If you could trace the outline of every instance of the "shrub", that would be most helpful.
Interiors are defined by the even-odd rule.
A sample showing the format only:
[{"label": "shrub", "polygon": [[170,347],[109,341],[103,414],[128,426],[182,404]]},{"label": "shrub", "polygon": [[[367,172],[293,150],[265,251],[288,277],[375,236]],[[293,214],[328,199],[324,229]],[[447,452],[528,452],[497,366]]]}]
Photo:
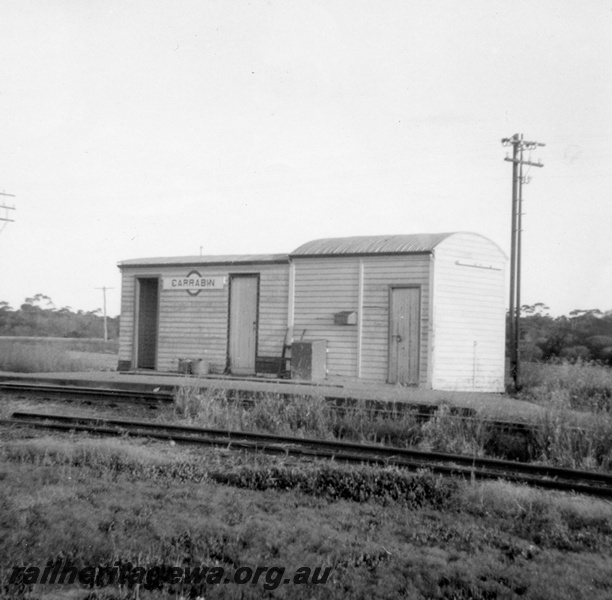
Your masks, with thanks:
[{"label": "shrub", "polygon": [[560,356],[570,361],[587,360],[591,357],[589,349],[585,346],[581,345],[577,345],[561,349]]},{"label": "shrub", "polygon": [[612,366],[612,346],[611,346],[603,348],[600,352],[600,359],[610,366]]},{"label": "shrub", "polygon": [[597,336],[592,336],[586,340],[586,344],[595,358],[607,364],[612,366],[612,337],[608,336],[599,335]]},{"label": "shrub", "polygon": [[521,342],[520,349],[520,355],[522,359],[527,362],[531,362],[538,361],[542,359],[544,354],[543,350],[536,344],[532,343]]},{"label": "shrub", "polygon": [[392,467],[380,468],[366,466],[354,467],[329,465],[325,464],[320,466],[294,467],[278,466],[254,468],[250,467],[241,467],[232,471],[218,471],[209,473],[210,477],[219,483],[257,490],[275,489],[280,490],[293,490],[333,500],[347,500],[361,502],[373,500],[385,502],[391,500],[405,504],[412,508],[427,506],[444,507],[456,493],[459,485],[456,481],[442,478],[425,471],[413,474]]}]

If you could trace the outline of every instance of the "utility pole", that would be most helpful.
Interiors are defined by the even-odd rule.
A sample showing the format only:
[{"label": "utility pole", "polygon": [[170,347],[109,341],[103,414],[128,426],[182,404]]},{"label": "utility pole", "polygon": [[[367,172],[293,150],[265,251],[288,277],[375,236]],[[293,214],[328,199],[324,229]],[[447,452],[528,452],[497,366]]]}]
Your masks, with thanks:
[{"label": "utility pole", "polygon": [[515,391],[520,390],[520,354],[519,345],[520,341],[521,283],[521,248],[522,226],[522,185],[529,182],[529,178],[523,175],[523,166],[544,167],[540,160],[536,163],[523,158],[525,150],[530,151],[536,148],[546,146],[542,143],[525,141],[522,134],[515,134],[510,138],[501,139],[504,147],[513,146],[512,158],[507,156],[504,160],[513,163],[512,172],[511,241],[510,286],[509,313],[510,367],[510,374],[513,381]]},{"label": "utility pole", "polygon": [[[4,203],[0,204],[0,209],[4,209],[4,216],[0,216],[0,221],[6,222],[2,228],[3,229],[7,222],[14,222],[15,219],[9,218],[8,210],[15,210],[15,206],[9,206]],[[0,192],[0,196],[9,197],[14,198],[16,196],[4,192]]]},{"label": "utility pole", "polygon": [[99,287],[94,289],[99,289],[103,291],[103,307],[104,329],[104,341],[107,342],[108,340],[107,317],[106,300],[106,290],[115,289],[111,287]]}]

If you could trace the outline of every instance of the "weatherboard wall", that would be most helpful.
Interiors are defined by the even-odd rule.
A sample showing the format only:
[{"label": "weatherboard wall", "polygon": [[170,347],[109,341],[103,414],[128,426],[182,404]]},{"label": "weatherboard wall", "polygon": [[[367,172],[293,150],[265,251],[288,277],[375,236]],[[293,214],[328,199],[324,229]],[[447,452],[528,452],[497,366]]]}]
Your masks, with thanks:
[{"label": "weatherboard wall", "polygon": [[506,257],[496,244],[477,234],[457,233],[440,243],[435,249],[433,295],[433,339],[432,388],[444,390],[468,390],[492,392],[500,392],[504,390],[505,322],[505,273]]},{"label": "weatherboard wall", "polygon": [[132,365],[132,356],[134,344],[134,338],[135,304],[136,288],[134,274],[127,270],[122,270],[121,275],[121,302],[119,348],[119,355],[118,353],[119,364],[125,364]]},{"label": "weatherboard wall", "polygon": [[420,289],[420,313],[419,368],[419,384],[427,385],[428,346],[429,330],[429,296],[430,292],[429,277],[430,254],[416,254],[403,256],[373,256],[364,258],[362,362],[362,378],[369,380],[386,381],[388,376],[390,331],[389,326],[390,293],[393,286],[414,286]]},{"label": "weatherboard wall", "polygon": [[329,376],[357,377],[357,326],[334,325],[334,313],[347,310],[356,311],[358,304],[359,265],[357,260],[341,258],[294,259],[293,314],[294,340],[326,339],[327,343],[327,368]]},{"label": "weatherboard wall", "polygon": [[137,278],[142,277],[160,277],[158,343],[156,369],[162,371],[177,371],[179,358],[207,358],[213,372],[225,371],[227,354],[230,275],[235,274],[259,274],[257,349],[257,360],[274,366],[280,357],[287,324],[288,296],[288,264],[257,264],[246,265],[195,266],[203,277],[227,277],[227,283],[222,289],[202,290],[198,295],[189,295],[185,289],[170,290],[163,289],[161,277],[184,277],[189,269],[181,266],[122,267],[122,290],[121,325],[119,359],[134,365],[134,327],[137,302]]},{"label": "weatherboard wall", "polygon": [[[293,294],[293,319],[295,339],[327,339],[327,366],[329,376],[343,377],[385,382],[388,374],[390,289],[394,286],[417,286],[421,296],[420,308],[419,379],[421,384],[427,384],[428,339],[429,335],[430,254],[425,254],[389,256],[382,255],[350,256],[292,257],[294,273]],[[354,325],[335,324],[334,315],[343,311],[356,311],[358,322]]]},{"label": "weatherboard wall", "polygon": [[[405,363],[395,360],[397,346],[391,346],[392,340],[401,337],[389,325],[397,316],[391,306],[392,298],[417,298],[418,308],[405,314],[418,320],[418,375],[405,383],[445,390],[503,391],[504,385],[505,287],[506,256],[496,244],[477,234],[455,233],[424,237],[428,247],[387,254],[374,247],[369,253],[349,253],[332,241],[323,250],[337,254],[293,254],[281,261],[248,263],[249,257],[240,257],[242,264],[168,264],[169,259],[150,259],[146,265],[122,264],[122,309],[119,359],[124,365],[135,366],[135,322],[138,277],[160,277],[158,342],[156,368],[163,371],[177,371],[179,358],[207,358],[214,372],[225,371],[228,351],[228,324],[231,274],[259,274],[258,321],[256,371],[274,371],[279,366],[286,329],[292,327],[294,340],[326,340],[326,364],[328,377],[380,382],[393,381],[390,365]],[[163,290],[162,277],[185,277],[192,267],[204,277],[227,277],[229,283],[220,289],[203,290],[196,296],[189,295],[186,290]],[[351,320],[338,319],[339,314],[351,314]],[[410,292],[395,293],[397,288],[411,288]],[[412,349],[409,362],[414,365]]]}]

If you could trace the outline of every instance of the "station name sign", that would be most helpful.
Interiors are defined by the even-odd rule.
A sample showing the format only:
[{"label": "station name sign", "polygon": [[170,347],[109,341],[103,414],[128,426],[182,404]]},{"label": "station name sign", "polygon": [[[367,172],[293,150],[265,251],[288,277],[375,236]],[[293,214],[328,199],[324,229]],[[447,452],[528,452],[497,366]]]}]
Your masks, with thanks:
[{"label": "station name sign", "polygon": [[216,290],[223,289],[226,285],[227,281],[227,277],[221,276],[203,276],[197,271],[193,270],[183,277],[163,277],[163,290],[185,291],[191,295],[198,295],[201,291],[208,290]]}]

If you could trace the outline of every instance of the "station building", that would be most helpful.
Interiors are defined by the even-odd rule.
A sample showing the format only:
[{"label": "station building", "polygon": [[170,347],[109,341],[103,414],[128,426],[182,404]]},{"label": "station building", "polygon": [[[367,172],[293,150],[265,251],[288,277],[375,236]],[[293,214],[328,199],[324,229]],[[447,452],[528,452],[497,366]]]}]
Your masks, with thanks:
[{"label": "station building", "polygon": [[500,392],[504,390],[505,320],[505,254],[495,243],[476,233],[448,233],[328,238],[306,243],[289,254],[210,256],[132,259],[120,262],[122,290],[119,370],[178,372],[188,359],[204,366],[204,372],[248,376],[285,373],[304,379],[351,380],[418,386],[443,390]]}]

